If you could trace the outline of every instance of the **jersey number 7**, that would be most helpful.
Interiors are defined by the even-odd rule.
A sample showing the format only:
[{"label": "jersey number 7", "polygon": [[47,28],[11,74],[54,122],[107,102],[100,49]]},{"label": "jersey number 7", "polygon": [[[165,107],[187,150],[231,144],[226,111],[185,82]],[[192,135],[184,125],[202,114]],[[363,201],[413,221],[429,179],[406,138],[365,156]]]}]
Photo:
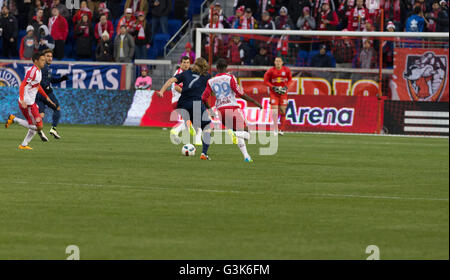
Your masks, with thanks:
[{"label": "jersey number 7", "polygon": [[192,86],[200,77],[199,75],[195,74],[193,74],[194,79],[189,83],[188,88],[192,88]]}]

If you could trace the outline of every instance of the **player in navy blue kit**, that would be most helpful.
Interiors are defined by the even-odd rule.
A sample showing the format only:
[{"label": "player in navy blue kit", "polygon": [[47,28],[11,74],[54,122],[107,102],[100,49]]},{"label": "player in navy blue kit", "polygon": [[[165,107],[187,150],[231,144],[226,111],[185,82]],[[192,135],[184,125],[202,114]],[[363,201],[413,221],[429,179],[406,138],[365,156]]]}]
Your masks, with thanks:
[{"label": "player in navy blue kit", "polygon": [[[203,58],[197,58],[192,66],[192,68],[177,75],[171,78],[166,82],[158,93],[161,98],[168,88],[174,83],[183,83],[183,88],[181,94],[181,96],[178,101],[177,110],[178,112],[186,122],[190,121],[196,129],[200,127],[203,131],[202,144],[202,154],[200,158],[203,160],[209,160],[208,151],[211,136],[210,135],[211,131],[210,127],[211,121],[208,114],[206,112],[206,108],[202,101],[202,95],[206,87],[207,82],[211,77],[208,72],[208,62]],[[197,112],[199,108],[201,112]]]},{"label": "player in navy blue kit", "polygon": [[36,103],[39,108],[39,112],[43,120],[45,113],[45,108],[48,107],[52,109],[53,113],[52,126],[49,133],[56,139],[60,139],[61,138],[56,129],[60,119],[61,113],[59,103],[50,84],[59,83],[68,79],[67,75],[60,78],[52,78],[50,66],[53,60],[53,54],[52,50],[48,49],[43,51],[46,61],[46,65],[42,69],[42,78],[41,85],[45,92],[53,102],[56,106],[52,105],[45,99],[39,95],[36,98]]}]

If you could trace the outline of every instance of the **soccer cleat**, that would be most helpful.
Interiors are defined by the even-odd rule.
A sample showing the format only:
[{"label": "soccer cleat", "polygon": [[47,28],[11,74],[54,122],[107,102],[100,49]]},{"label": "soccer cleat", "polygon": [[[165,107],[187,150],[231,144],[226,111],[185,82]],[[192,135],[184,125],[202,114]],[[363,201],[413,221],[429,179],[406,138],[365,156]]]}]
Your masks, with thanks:
[{"label": "soccer cleat", "polygon": [[201,160],[211,160],[207,154],[206,156],[203,152],[200,157]]},{"label": "soccer cleat", "polygon": [[249,163],[253,162],[253,159],[249,158],[245,158],[245,162],[249,162]]},{"label": "soccer cleat", "polygon": [[50,135],[54,136],[55,139],[59,139],[61,138],[54,127],[52,127],[49,132]]},{"label": "soccer cleat", "polygon": [[189,119],[186,123],[186,125],[189,129],[190,134],[193,136],[197,135],[196,134],[196,132],[193,126],[191,121]]},{"label": "soccer cleat", "polygon": [[228,129],[228,133],[232,139],[233,144],[237,144],[238,142],[237,136],[236,135],[234,131],[230,129]]},{"label": "soccer cleat", "polygon": [[7,128],[14,122],[15,116],[12,114],[10,114],[6,123],[5,124],[5,128]]},{"label": "soccer cleat", "polygon": [[45,134],[41,131],[39,131],[38,134],[43,142],[47,142],[49,141]]},{"label": "soccer cleat", "polygon": [[284,136],[284,132],[281,130],[280,129],[278,133],[280,136]]},{"label": "soccer cleat", "polygon": [[31,150],[34,149],[28,146],[25,146],[19,145],[18,149],[21,150]]}]

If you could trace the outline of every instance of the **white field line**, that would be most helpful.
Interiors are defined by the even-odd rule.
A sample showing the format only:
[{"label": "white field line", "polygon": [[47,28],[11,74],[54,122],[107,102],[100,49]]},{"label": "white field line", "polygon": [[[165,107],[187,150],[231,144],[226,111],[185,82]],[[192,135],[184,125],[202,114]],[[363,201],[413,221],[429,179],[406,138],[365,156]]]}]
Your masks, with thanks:
[{"label": "white field line", "polygon": [[[31,185],[35,184],[40,185],[61,185],[68,186],[91,187],[108,187],[131,188],[137,188],[149,190],[182,191],[216,193],[246,194],[256,195],[269,194],[268,192],[251,192],[247,191],[225,190],[202,189],[190,188],[181,188],[153,187],[140,186],[124,185],[116,185],[112,184],[108,185],[100,184],[92,184],[72,183],[68,182],[66,183],[60,182],[56,183],[28,182],[21,182],[18,181],[14,182],[7,182],[7,184],[22,184]],[[447,198],[434,198],[412,197],[388,196],[365,195],[351,194],[339,194],[317,193],[277,193],[277,195],[294,195],[312,197],[318,197],[316,196],[325,197],[350,198],[374,199],[397,200],[412,200],[435,201],[444,201],[448,202],[450,200]]]}]

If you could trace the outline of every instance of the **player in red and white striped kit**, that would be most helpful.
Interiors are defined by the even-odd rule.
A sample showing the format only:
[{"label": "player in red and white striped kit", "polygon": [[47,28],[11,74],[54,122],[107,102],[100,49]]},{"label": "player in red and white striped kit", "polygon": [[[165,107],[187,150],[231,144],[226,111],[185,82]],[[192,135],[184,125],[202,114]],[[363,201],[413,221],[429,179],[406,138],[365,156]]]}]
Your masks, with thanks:
[{"label": "player in red and white striped kit", "polygon": [[5,127],[8,128],[12,123],[16,123],[28,129],[28,133],[19,148],[23,150],[31,150],[32,148],[28,146],[29,143],[37,132],[43,142],[47,142],[48,139],[43,132],[43,121],[39,113],[39,109],[35,102],[36,96],[38,93],[45,97],[49,103],[56,108],[56,106],[49,98],[40,85],[41,77],[42,79],[41,70],[45,65],[46,61],[44,54],[35,53],[32,58],[34,65],[26,71],[25,77],[20,86],[19,91],[19,107],[26,119],[26,120],[18,118],[11,114],[6,122]]},{"label": "player in red and white striped kit", "polygon": [[[173,83],[171,87],[172,95],[172,107],[174,111],[177,107],[177,104],[182,92],[183,83],[177,84]],[[185,122],[183,121],[173,127],[170,132],[172,138],[176,143],[180,143],[182,141],[179,137],[180,132],[187,128]],[[186,56],[182,57],[180,66],[175,73],[174,76],[182,73],[190,68],[190,58]],[[202,132],[200,127],[196,132],[189,122],[191,134],[195,134],[196,136],[194,142],[195,145],[202,145],[201,136]]]},{"label": "player in red and white striped kit", "polygon": [[233,143],[238,145],[243,155],[246,162],[251,162],[253,161],[247,151],[245,140],[250,140],[250,134],[244,117],[236,99],[238,97],[253,103],[261,108],[261,104],[252,98],[246,95],[239,86],[234,76],[226,72],[228,66],[226,60],[222,59],[218,59],[216,66],[219,73],[215,77],[208,80],[206,88],[202,96],[202,101],[208,109],[209,108],[208,99],[211,95],[215,95],[216,99],[215,105],[220,115],[222,124],[224,124],[233,139]]}]

